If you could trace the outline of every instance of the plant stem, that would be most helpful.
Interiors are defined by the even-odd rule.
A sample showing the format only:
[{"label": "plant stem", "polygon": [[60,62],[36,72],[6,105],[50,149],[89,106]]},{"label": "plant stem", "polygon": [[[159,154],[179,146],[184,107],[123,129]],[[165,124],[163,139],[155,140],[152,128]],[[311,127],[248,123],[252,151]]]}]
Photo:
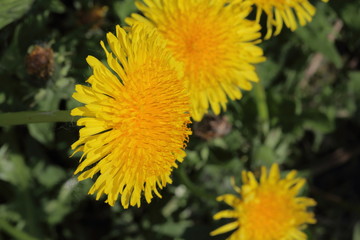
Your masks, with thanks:
[{"label": "plant stem", "polygon": [[70,110],[65,110],[61,111],[38,112],[32,111],[14,112],[4,113],[0,113],[0,126],[22,125],[25,124],[34,123],[57,122],[72,122],[76,120],[77,118],[70,115]]},{"label": "plant stem", "polygon": [[258,113],[259,121],[263,131],[265,134],[268,133],[269,129],[269,114],[266,96],[266,93],[263,85],[260,81],[254,85],[254,90],[253,90]]},{"label": "plant stem", "polygon": [[0,229],[1,229],[5,232],[10,236],[15,239],[22,240],[37,240],[37,239],[18,229],[14,227],[5,220],[4,219],[0,219]]}]

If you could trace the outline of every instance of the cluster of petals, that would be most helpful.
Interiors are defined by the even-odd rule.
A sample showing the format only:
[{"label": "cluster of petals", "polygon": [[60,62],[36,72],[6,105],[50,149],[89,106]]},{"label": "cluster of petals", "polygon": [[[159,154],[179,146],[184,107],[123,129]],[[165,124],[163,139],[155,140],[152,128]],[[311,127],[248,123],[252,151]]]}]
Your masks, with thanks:
[{"label": "cluster of petals", "polygon": [[279,168],[277,164],[273,164],[268,172],[265,167],[261,167],[261,175],[258,182],[253,173],[246,171],[242,171],[242,186],[238,187],[233,184],[236,191],[239,195],[228,194],[218,197],[217,201],[223,201],[234,209],[221,211],[214,215],[214,219],[232,218],[236,221],[227,224],[213,231],[210,235],[216,235],[235,230],[227,240],[305,240],[307,235],[301,231],[308,224],[314,224],[316,221],[312,212],[308,212],[308,208],[313,206],[317,203],[311,198],[297,196],[306,182],[305,179],[296,177],[296,170],[291,171],[283,178],[281,178]]},{"label": "cluster of petals", "polygon": [[98,200],[103,194],[107,195],[106,203],[114,205],[120,194],[122,207],[135,206],[140,206],[143,195],[149,204],[154,194],[160,197],[159,189],[172,182],[170,176],[173,168],[177,167],[177,161],[181,162],[186,155],[184,151],[188,137],[191,132],[188,126],[190,122],[189,107],[189,97],[180,79],[181,67],[165,49],[165,43],[154,28],[139,24],[130,28],[128,33],[117,25],[116,35],[108,33],[107,38],[111,53],[106,49],[105,44],[101,42],[107,57],[107,66],[91,55],[86,60],[93,70],[93,74],[87,81],[91,86],[77,85],[73,97],[86,105],[71,110],[71,115],[83,117],[76,122],[81,127],[79,140],[72,145],[72,150],[84,152],[75,174],[81,173],[77,179],[82,180],[96,176],[96,180],[89,193],[95,193]]},{"label": "cluster of petals", "polygon": [[[247,2],[251,3],[256,9],[256,22],[260,22],[261,16],[265,13],[267,19],[266,24],[267,32],[264,38],[268,39],[274,35],[278,35],[282,30],[284,25],[292,31],[295,31],[299,25],[303,26],[312,21],[312,17],[315,15],[316,9],[310,2],[309,0],[245,0]],[[241,5],[244,0],[234,0],[229,0],[229,2],[237,2]],[[321,0],[324,2],[328,2],[328,0]]]},{"label": "cluster of petals", "polygon": [[135,13],[125,21],[130,25],[140,22],[156,27],[167,42],[167,47],[177,60],[184,64],[184,72],[183,81],[189,93],[191,107],[190,111],[192,118],[199,122],[210,109],[217,115],[221,112],[221,109],[225,110],[229,99],[234,100],[242,98],[242,90],[252,90],[252,82],[259,82],[254,64],[259,63],[265,60],[262,49],[255,44],[261,42],[260,25],[254,21],[246,20],[252,9],[250,2],[243,1],[234,3],[228,3],[224,0],[145,0],[144,3],[137,2],[137,6],[144,16]]},{"label": "cluster of petals", "polygon": [[[199,122],[210,109],[217,115],[225,109],[229,100],[241,99],[243,90],[252,90],[252,84],[259,81],[255,65],[265,60],[262,49],[258,45],[261,41],[261,27],[259,23],[263,12],[267,15],[267,32],[265,39],[280,33],[284,25],[293,31],[300,25],[310,22],[315,12],[315,7],[307,0],[144,0],[135,3],[142,14],[133,14],[125,21],[131,26],[126,28],[116,27],[116,35],[108,32],[107,39],[110,50],[101,42],[102,47],[106,55],[106,64],[91,56],[86,60],[94,72],[87,81],[88,86],[77,85],[73,97],[85,105],[72,110],[71,115],[83,117],[76,122],[81,126],[79,140],[72,145],[73,153],[82,152],[80,162],[75,172],[80,180],[95,178],[95,182],[89,192],[96,195],[97,200],[105,194],[107,204],[114,205],[118,199],[124,208],[131,206],[140,206],[143,196],[149,204],[154,195],[161,197],[159,190],[172,182],[171,177],[172,170],[186,157],[185,148],[191,131],[188,127],[191,118]],[[242,197],[238,198],[233,195],[218,197],[235,209],[219,212],[214,218],[236,218],[236,221],[213,232],[213,235],[236,229],[229,239],[254,240],[304,240],[304,234],[299,230],[302,225],[316,222],[311,214],[305,210],[316,203],[312,199],[295,197],[305,181],[300,178],[295,178],[295,172],[289,173],[284,180],[280,178],[278,166],[274,165],[268,174],[263,167],[260,182],[256,181],[252,172],[243,172],[243,188],[237,188]],[[261,213],[264,209],[275,218],[268,224]],[[248,20],[249,15],[256,9],[256,21]],[[286,218],[290,219],[288,224],[284,222]]]}]

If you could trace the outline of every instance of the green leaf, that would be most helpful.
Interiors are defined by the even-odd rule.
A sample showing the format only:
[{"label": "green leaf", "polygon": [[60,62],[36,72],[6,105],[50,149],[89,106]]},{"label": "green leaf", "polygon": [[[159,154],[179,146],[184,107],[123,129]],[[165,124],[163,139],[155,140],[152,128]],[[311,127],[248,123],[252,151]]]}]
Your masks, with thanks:
[{"label": "green leaf", "polygon": [[357,222],[354,227],[353,234],[353,240],[360,240],[360,222]]},{"label": "green leaf", "polygon": [[258,75],[265,87],[274,79],[282,68],[282,66],[280,63],[276,62],[271,59],[267,59],[265,62],[261,63],[256,66]]},{"label": "green leaf", "polygon": [[[17,75],[20,71],[19,72],[20,67],[18,63],[24,57],[20,52],[19,45],[19,41],[21,33],[21,26],[20,24],[15,27],[14,32],[13,39],[9,45],[4,51],[2,55],[0,55],[0,66],[6,66],[6,68],[4,68],[0,67],[0,70],[4,72],[5,73],[11,73],[9,74],[17,73]],[[7,86],[2,88],[6,88],[5,89],[9,87],[8,85],[16,81],[8,81]],[[0,17],[1,19],[1,14]]]},{"label": "green leaf", "polygon": [[3,145],[0,149],[0,178],[11,183],[21,189],[27,189],[31,180],[31,174],[30,170],[26,164],[22,155],[15,153],[8,152],[8,149],[6,145]]},{"label": "green leaf", "polygon": [[[45,145],[49,145],[53,142],[54,136],[54,128],[55,124],[53,123],[38,123],[34,124],[29,124],[27,125],[30,133],[32,137],[33,137],[40,142]],[[61,93],[56,93],[52,90],[48,88],[49,89],[40,89],[36,95],[34,100],[38,105],[38,110],[43,111],[48,111],[57,110],[58,103],[60,100],[59,96],[57,96]]]},{"label": "green leaf", "polygon": [[50,10],[53,12],[58,13],[60,14],[65,12],[66,10],[66,8],[64,4],[59,0],[51,0],[49,6]]},{"label": "green leaf", "polygon": [[51,224],[56,224],[62,221],[65,216],[71,211],[75,203],[76,203],[87,197],[86,191],[90,188],[91,183],[90,181],[78,182],[75,178],[71,178],[64,183],[61,187],[58,194],[57,198],[53,199],[45,203],[44,209],[47,214],[47,221]]},{"label": "green leaf", "polygon": [[360,71],[353,71],[348,73],[349,76],[348,89],[358,97],[359,96],[358,94],[360,91]]},{"label": "green leaf", "polygon": [[270,166],[274,163],[278,162],[278,159],[274,151],[275,150],[270,147],[265,145],[261,145],[259,146],[254,148],[253,153],[253,157],[255,165],[256,166],[260,166],[264,165],[269,167]]},{"label": "green leaf", "polygon": [[132,12],[136,12],[137,9],[135,5],[135,1],[133,0],[126,0],[122,1],[115,1],[114,4],[114,10],[116,14],[121,20],[123,23],[125,19],[125,18],[129,16]]},{"label": "green leaf", "polygon": [[44,162],[39,162],[34,169],[34,175],[41,184],[47,188],[51,188],[66,178],[66,174],[64,170],[61,168],[56,166],[52,166],[52,165],[46,167],[44,166]]},{"label": "green leaf", "polygon": [[3,0],[1,1],[0,14],[0,29],[1,29],[12,22],[22,17],[30,8],[33,2],[33,0]]},{"label": "green leaf", "polygon": [[207,161],[209,157],[209,148],[208,146],[204,146],[200,151],[200,155],[202,160],[205,161]]},{"label": "green leaf", "polygon": [[55,124],[53,123],[36,123],[34,124],[29,124],[27,125],[30,133],[34,138],[40,142],[45,145],[49,145],[53,141],[54,137],[54,128]]},{"label": "green leaf", "polygon": [[330,117],[327,115],[323,113],[319,112],[309,111],[304,118],[303,126],[307,129],[311,129],[315,131],[317,131],[321,133],[328,133],[334,130],[335,128],[335,119]]},{"label": "green leaf", "polygon": [[265,145],[271,148],[275,148],[281,140],[281,139],[283,136],[281,129],[277,128],[276,129],[272,129],[268,134],[265,140]]},{"label": "green leaf", "polygon": [[344,7],[340,7],[340,14],[343,20],[347,26],[356,30],[360,31],[360,17],[359,19],[360,11],[360,2],[358,1],[350,1],[346,2]]},{"label": "green leaf", "polygon": [[169,221],[161,225],[157,225],[153,226],[153,229],[157,232],[165,235],[171,237],[180,237],[188,227],[192,226],[194,224],[190,221],[188,221],[184,220],[186,221],[175,222]]},{"label": "green leaf", "polygon": [[0,218],[0,229],[1,229],[9,235],[13,237],[18,240],[37,240],[37,238],[35,238],[30,235],[29,235],[21,230],[13,226],[4,219]]},{"label": "green leaf", "polygon": [[334,13],[330,11],[330,8],[326,8],[323,4],[322,7],[319,7],[316,14],[313,19],[313,21],[306,26],[300,28],[295,31],[295,33],[303,42],[307,47],[316,52],[320,52],[330,61],[335,64],[336,67],[339,68],[343,65],[342,59],[334,43],[329,40],[328,37],[329,33],[331,32],[333,27],[329,19],[329,15],[334,15]]}]

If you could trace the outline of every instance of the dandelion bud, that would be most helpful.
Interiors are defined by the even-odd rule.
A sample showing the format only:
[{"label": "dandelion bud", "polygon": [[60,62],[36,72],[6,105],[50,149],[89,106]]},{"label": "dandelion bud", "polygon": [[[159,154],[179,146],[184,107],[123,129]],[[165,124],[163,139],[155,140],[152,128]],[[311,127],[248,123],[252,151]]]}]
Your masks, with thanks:
[{"label": "dandelion bud", "polygon": [[96,29],[101,28],[101,27],[105,22],[105,17],[108,11],[108,7],[106,6],[95,6],[89,10],[85,10],[78,12],[77,16],[77,20],[79,25],[86,25],[90,26],[94,29]]},{"label": "dandelion bud", "polygon": [[201,122],[195,122],[194,127],[194,134],[206,140],[210,140],[215,138],[222,137],[230,133],[232,126],[227,117],[223,116],[205,115]]},{"label": "dandelion bud", "polygon": [[54,53],[52,49],[48,46],[47,46],[36,45],[31,47],[29,52],[27,56],[26,57],[26,68],[27,72],[29,75],[33,75],[39,78],[46,79],[53,75],[54,69]]}]

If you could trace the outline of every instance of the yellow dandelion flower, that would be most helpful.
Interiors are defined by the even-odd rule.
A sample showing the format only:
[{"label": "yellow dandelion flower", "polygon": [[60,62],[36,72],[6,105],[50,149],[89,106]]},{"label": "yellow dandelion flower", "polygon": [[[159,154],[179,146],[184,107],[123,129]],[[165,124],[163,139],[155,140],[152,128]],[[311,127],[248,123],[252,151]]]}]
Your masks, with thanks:
[{"label": "yellow dandelion flower", "polygon": [[268,174],[265,167],[261,167],[261,175],[259,183],[255,178],[253,173],[244,171],[242,173],[243,186],[241,188],[234,186],[235,190],[242,196],[240,197],[230,194],[228,194],[218,197],[218,201],[224,201],[234,209],[232,210],[223,210],[214,215],[214,219],[231,218],[235,218],[236,221],[223,226],[212,232],[211,235],[216,235],[231,231],[236,229],[227,240],[306,240],[306,235],[301,231],[306,224],[312,224],[316,222],[313,213],[307,211],[307,208],[315,205],[316,203],[313,199],[305,197],[297,197],[297,195],[305,183],[305,179],[296,177],[296,171],[291,171],[285,178],[281,179],[278,165],[273,164]]},{"label": "yellow dandelion flower", "polygon": [[256,7],[256,21],[259,22],[263,11],[267,16],[267,32],[264,39],[269,39],[273,33],[273,27],[275,27],[274,36],[278,35],[281,31],[284,25],[292,31],[296,30],[299,24],[303,26],[312,20],[312,16],[314,15],[316,10],[314,6],[307,0],[246,0],[253,3]]},{"label": "yellow dandelion flower", "polygon": [[227,97],[233,100],[241,98],[242,94],[240,89],[248,90],[252,88],[251,82],[255,82],[259,80],[253,64],[258,63],[264,60],[262,49],[254,44],[260,39],[260,24],[245,19],[251,10],[250,4],[243,4],[241,8],[236,8],[231,4],[225,4],[226,0],[144,0],[144,3],[136,2],[137,7],[141,10],[145,17],[135,14],[126,20],[130,25],[140,21],[155,26],[167,41],[167,46],[177,60],[184,64],[184,76],[183,80],[186,85],[190,95],[191,109],[190,113],[194,120],[200,121],[205,113],[211,108],[215,114],[220,114],[221,108],[226,109]]},{"label": "yellow dandelion flower", "polygon": [[121,194],[121,203],[124,208],[141,204],[141,196],[144,192],[145,199],[149,204],[154,194],[161,197],[158,191],[171,181],[170,175],[173,167],[177,167],[176,160],[181,162],[185,155],[184,148],[191,132],[186,125],[190,122],[189,107],[189,97],[179,75],[178,65],[166,49],[166,44],[154,28],[137,25],[131,28],[128,33],[117,25],[116,30],[116,36],[111,33],[107,33],[107,40],[111,49],[109,53],[102,41],[101,44],[106,54],[109,68],[91,55],[86,60],[93,70],[93,74],[87,81],[91,86],[77,85],[73,97],[86,105],[72,110],[71,115],[76,116],[82,116],[77,123],[81,127],[79,140],[72,145],[75,152],[82,151],[83,154],[75,174],[82,172],[77,179],[82,180],[98,176],[88,194],[96,194],[96,199],[100,198],[102,194],[107,194],[107,204],[113,205]]}]

